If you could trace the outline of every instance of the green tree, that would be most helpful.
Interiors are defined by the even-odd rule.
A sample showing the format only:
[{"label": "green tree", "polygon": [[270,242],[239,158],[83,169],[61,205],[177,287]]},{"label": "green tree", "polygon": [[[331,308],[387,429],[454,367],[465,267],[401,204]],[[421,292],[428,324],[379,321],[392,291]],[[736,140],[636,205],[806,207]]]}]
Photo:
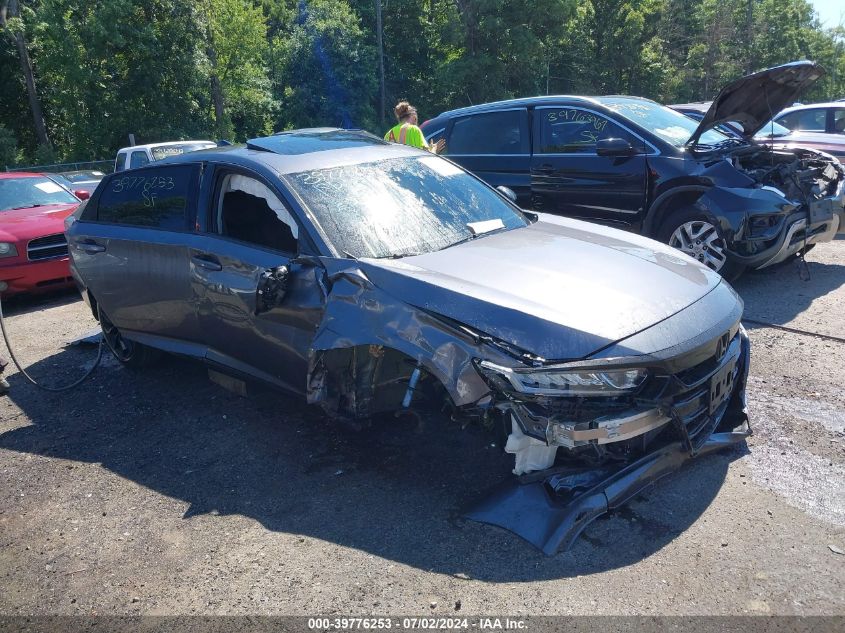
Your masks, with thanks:
[{"label": "green tree", "polygon": [[272,46],[275,70],[275,93],[280,103],[280,113],[276,127],[282,129],[305,126],[329,126],[374,128],[377,119],[373,104],[377,91],[376,62],[373,48],[367,45],[359,16],[352,11],[348,3],[342,0],[301,0],[287,24],[277,24]]},{"label": "green tree", "polygon": [[[0,101],[7,148],[11,133],[19,160],[111,158],[132,132],[139,142],[216,136],[240,140],[275,129],[330,125],[365,127],[381,133],[374,0],[0,0],[0,74]],[[551,93],[595,94],[628,93],[673,102],[712,98],[725,84],[748,72],[797,59],[816,59],[828,70],[826,75],[802,100],[845,97],[845,28],[822,29],[808,0],[382,0],[387,108],[403,97],[414,102],[424,119],[455,107],[504,98]]]},{"label": "green tree", "polygon": [[26,25],[22,17],[21,4],[18,0],[1,0],[0,5],[0,29],[3,35],[11,40],[16,47],[21,69],[25,84],[35,131],[39,144],[49,147],[51,143],[48,134],[35,79],[35,73],[29,51],[30,46],[27,40]]},{"label": "green tree", "polygon": [[62,153],[69,158],[111,157],[117,148],[128,143],[128,134],[133,132],[138,142],[150,142],[208,135],[210,123],[205,113],[208,100],[203,89],[202,74],[197,72],[201,40],[196,13],[191,0],[111,0],[107,3],[90,0],[42,0],[36,31],[53,134]]},{"label": "green tree", "polygon": [[217,137],[243,139],[271,131],[274,106],[267,66],[270,50],[267,35],[267,23],[261,7],[255,5],[249,0],[204,0],[201,6],[202,17],[204,21],[205,47],[207,62],[205,70],[208,76]]},{"label": "green tree", "polygon": [[17,163],[18,157],[17,140],[13,132],[0,123],[0,169],[13,166]]}]

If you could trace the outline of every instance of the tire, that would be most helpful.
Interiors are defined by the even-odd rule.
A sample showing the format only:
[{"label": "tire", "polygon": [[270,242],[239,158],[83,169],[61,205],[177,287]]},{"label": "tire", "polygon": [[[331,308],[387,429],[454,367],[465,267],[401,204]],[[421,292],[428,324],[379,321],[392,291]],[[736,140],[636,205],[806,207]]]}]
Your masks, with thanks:
[{"label": "tire", "polygon": [[745,266],[733,259],[727,250],[727,241],[719,225],[706,215],[694,209],[690,209],[671,213],[661,224],[656,234],[658,240],[680,250],[713,270],[729,281],[737,279],[745,270]]},{"label": "tire", "polygon": [[104,342],[117,360],[126,367],[133,369],[142,369],[153,365],[161,358],[162,352],[158,350],[125,338],[104,313],[100,312],[99,317]]}]

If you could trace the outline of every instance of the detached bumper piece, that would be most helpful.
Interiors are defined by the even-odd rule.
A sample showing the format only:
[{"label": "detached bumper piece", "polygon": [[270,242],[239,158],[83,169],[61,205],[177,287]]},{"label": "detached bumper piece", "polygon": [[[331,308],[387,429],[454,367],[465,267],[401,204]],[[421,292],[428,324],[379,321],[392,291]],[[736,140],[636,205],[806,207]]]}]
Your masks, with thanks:
[{"label": "detached bumper piece", "polygon": [[[808,228],[807,219],[798,220],[789,225],[780,246],[771,257],[757,265],[757,269],[762,269],[782,262],[794,255],[803,248],[812,244],[823,243],[833,240],[840,229],[840,224],[842,213],[832,212],[820,219],[814,218]],[[826,200],[817,202],[816,206],[827,209],[831,206],[820,204],[830,202]]]},{"label": "detached bumper piece", "polygon": [[569,549],[588,524],[603,514],[616,509],[662,478],[680,469],[688,460],[724,449],[742,442],[752,434],[748,420],[745,386],[750,362],[750,348],[746,333],[740,328],[732,342],[720,344],[723,356],[715,367],[707,362],[676,375],[686,388],[664,407],[672,422],[647,453],[632,456],[624,462],[610,462],[598,466],[568,465],[554,467],[506,481],[464,514],[469,519],[505,528],[520,536],[550,556]]},{"label": "detached bumper piece", "polygon": [[509,480],[481,502],[464,514],[472,520],[502,527],[520,536],[549,556],[569,549],[588,524],[603,514],[616,509],[657,481],[681,468],[688,460],[727,448],[743,441],[752,433],[747,421],[731,431],[714,433],[704,442],[696,453],[690,451],[686,442],[674,442],[631,462],[615,471],[605,468],[574,471],[570,469],[552,473],[554,469],[540,473],[541,479],[526,478]]}]

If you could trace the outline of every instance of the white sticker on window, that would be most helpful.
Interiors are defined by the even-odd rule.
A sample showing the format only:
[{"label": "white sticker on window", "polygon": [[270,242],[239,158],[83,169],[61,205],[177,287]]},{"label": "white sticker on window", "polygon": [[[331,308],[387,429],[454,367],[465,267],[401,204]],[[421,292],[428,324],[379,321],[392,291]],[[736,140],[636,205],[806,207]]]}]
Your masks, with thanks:
[{"label": "white sticker on window", "polygon": [[62,187],[51,181],[48,181],[40,183],[36,183],[35,186],[36,187],[44,192],[49,194],[58,192],[62,191]]},{"label": "white sticker on window", "polygon": [[448,161],[435,156],[427,156],[419,159],[421,163],[422,163],[438,174],[444,177],[449,177],[462,174],[463,172],[460,168]]}]

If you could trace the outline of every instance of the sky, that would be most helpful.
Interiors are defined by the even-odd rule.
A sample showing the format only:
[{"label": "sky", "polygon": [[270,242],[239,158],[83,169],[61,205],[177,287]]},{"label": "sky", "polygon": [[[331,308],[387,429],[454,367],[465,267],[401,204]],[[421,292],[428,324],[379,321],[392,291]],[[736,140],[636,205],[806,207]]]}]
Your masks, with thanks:
[{"label": "sky", "polygon": [[810,0],[816,11],[823,26],[829,28],[836,26],[840,21],[841,17],[845,23],[845,2],[842,0]]}]

